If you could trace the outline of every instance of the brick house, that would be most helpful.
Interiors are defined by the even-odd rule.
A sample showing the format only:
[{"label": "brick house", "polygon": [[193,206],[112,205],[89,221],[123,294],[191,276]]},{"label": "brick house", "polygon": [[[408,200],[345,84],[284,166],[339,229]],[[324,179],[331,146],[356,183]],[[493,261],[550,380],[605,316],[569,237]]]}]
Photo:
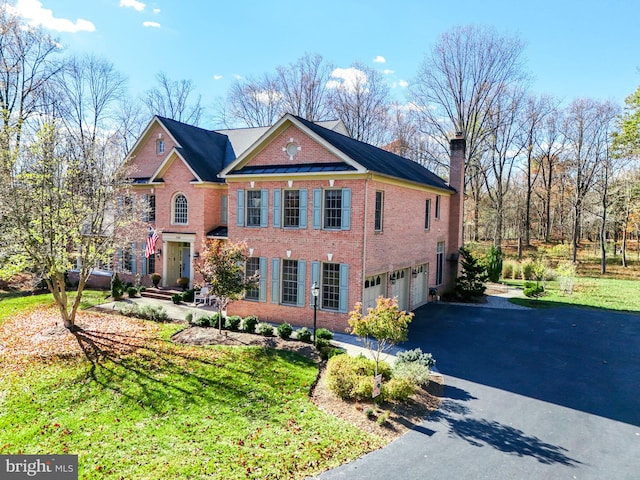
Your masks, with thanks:
[{"label": "brick house", "polygon": [[318,303],[318,325],[341,330],[346,326],[347,314],[357,301],[372,307],[379,295],[397,297],[401,308],[411,310],[429,301],[429,290],[436,287],[440,293],[453,287],[457,270],[457,251],[462,242],[462,198],[464,171],[464,139],[451,139],[451,166],[449,183],[413,161],[346,136],[341,122],[314,123],[287,114],[271,127],[213,132],[155,116],[128,156],[135,188],[150,204],[149,222],[159,232],[158,255],[146,260],[143,241],[133,246],[127,267],[132,274],[162,273],[164,286],[171,286],[179,275],[194,281],[193,262],[207,236],[247,242],[251,256],[246,265],[247,273],[261,272],[259,285],[228,307],[228,314],[257,314],[261,320],[309,326],[312,321],[310,288],[315,281],[320,288]]}]

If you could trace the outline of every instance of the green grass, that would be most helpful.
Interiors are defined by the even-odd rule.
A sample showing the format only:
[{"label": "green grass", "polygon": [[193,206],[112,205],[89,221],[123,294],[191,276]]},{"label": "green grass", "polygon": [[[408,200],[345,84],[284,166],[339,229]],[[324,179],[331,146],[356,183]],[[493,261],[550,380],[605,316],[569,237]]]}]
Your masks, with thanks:
[{"label": "green grass", "polygon": [[[538,299],[511,299],[513,303],[532,307],[541,308],[570,305],[631,312],[640,312],[640,281],[605,278],[577,277],[572,295],[562,294],[557,281],[549,281],[545,283],[546,295]],[[506,284],[522,287],[525,281],[513,280],[507,280]]]},{"label": "green grass", "polygon": [[[317,409],[307,397],[319,369],[316,364],[293,353],[250,347],[191,347],[174,344],[164,339],[181,326],[157,324],[157,337],[143,349],[126,354],[104,356],[98,359],[74,358],[46,363],[34,362],[17,370],[0,359],[0,454],[25,453],[36,454],[67,453],[79,455],[79,479],[122,478],[148,479],[187,478],[304,478],[353,459],[381,445],[381,440],[363,432]],[[116,339],[85,337],[82,341],[89,350],[103,342],[127,342],[126,338]],[[34,303],[26,302],[13,309],[14,315],[34,307]]]},{"label": "green grass", "polygon": [[[13,315],[21,312],[25,313],[36,307],[51,305],[55,304],[51,293],[33,294],[26,292],[10,292],[8,293],[0,293],[0,325]],[[108,292],[96,290],[84,290],[81,298],[80,308],[85,309],[105,302]],[[74,300],[77,292],[69,292],[69,302]]]}]

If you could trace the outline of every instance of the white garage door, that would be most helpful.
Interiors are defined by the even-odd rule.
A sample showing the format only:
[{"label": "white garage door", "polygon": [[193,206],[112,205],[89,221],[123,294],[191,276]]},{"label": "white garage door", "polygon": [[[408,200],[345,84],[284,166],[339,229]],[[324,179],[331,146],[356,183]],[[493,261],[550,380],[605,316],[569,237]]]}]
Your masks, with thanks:
[{"label": "white garage door", "polygon": [[391,288],[391,297],[397,297],[398,305],[401,310],[408,310],[409,306],[409,269],[401,269],[393,272],[391,276],[392,283]]},{"label": "white garage door", "polygon": [[365,278],[363,305],[363,313],[366,313],[368,308],[375,308],[377,298],[380,296],[386,296],[385,288],[386,282],[386,273]]},{"label": "white garage door", "polygon": [[428,280],[428,264],[424,264],[416,266],[412,270],[412,310],[427,302],[428,298],[428,290],[427,286]]}]

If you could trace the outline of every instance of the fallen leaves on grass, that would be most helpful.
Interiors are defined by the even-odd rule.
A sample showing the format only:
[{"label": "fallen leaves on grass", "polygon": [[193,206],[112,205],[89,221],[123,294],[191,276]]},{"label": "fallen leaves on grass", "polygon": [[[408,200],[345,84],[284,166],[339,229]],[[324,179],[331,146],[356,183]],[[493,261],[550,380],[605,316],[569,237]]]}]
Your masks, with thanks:
[{"label": "fallen leaves on grass", "polygon": [[0,356],[3,360],[3,368],[18,368],[35,360],[49,361],[84,357],[86,353],[80,340],[90,340],[93,346],[106,354],[121,354],[137,350],[142,347],[150,340],[157,337],[157,326],[152,323],[132,318],[89,311],[78,312],[76,319],[77,331],[72,332],[64,327],[57,307],[37,309],[25,315],[18,315],[6,321],[0,328]]}]

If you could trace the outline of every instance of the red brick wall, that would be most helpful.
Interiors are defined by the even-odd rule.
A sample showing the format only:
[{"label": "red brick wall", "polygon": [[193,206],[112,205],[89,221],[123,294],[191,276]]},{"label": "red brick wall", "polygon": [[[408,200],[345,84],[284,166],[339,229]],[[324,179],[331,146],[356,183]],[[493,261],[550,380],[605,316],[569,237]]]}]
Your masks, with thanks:
[{"label": "red brick wall", "polygon": [[[151,128],[144,140],[132,154],[131,159],[129,163],[132,169],[131,174],[133,178],[139,178],[150,177],[157,169],[175,145],[171,138],[161,126],[156,122]],[[159,135],[161,135],[165,145],[163,154],[156,154],[156,145]]]}]

